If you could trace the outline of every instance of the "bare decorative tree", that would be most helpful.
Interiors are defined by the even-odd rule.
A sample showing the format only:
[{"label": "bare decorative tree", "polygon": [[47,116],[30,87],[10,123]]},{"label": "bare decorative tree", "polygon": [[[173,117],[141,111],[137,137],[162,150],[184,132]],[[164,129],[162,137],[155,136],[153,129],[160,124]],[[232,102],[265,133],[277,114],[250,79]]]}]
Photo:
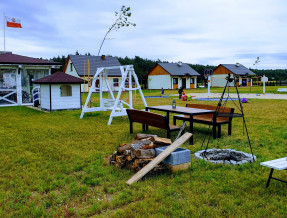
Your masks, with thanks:
[{"label": "bare decorative tree", "polygon": [[260,61],[258,56],[253,65],[254,66],[256,67],[257,70],[257,66],[259,63]]},{"label": "bare decorative tree", "polygon": [[128,18],[131,17],[130,7],[122,6],[120,12],[115,12],[116,21],[115,19],[115,21],[110,28],[109,28],[104,37],[99,50],[98,52],[98,56],[100,54],[103,44],[105,41],[107,37],[107,36],[110,32],[115,30],[116,31],[121,28],[123,27],[136,26],[136,24],[128,21]]}]

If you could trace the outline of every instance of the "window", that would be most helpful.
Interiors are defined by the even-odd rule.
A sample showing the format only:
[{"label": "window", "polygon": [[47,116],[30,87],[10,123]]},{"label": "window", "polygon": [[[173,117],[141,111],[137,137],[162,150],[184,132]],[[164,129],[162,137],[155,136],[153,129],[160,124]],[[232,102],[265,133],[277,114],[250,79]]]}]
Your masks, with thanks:
[{"label": "window", "polygon": [[173,78],[173,84],[178,84],[178,78]]},{"label": "window", "polygon": [[194,83],[192,78],[190,78],[190,84],[193,84]]},{"label": "window", "polygon": [[72,86],[70,85],[61,85],[60,87],[61,93],[61,97],[73,96],[72,95]]},{"label": "window", "polygon": [[114,87],[118,87],[119,85],[119,79],[117,78],[113,78],[113,85]]},{"label": "window", "polygon": [[90,78],[88,85],[90,87],[91,87],[93,82],[93,78]]},{"label": "window", "polygon": [[73,65],[74,64],[70,63],[70,71],[73,71]]}]

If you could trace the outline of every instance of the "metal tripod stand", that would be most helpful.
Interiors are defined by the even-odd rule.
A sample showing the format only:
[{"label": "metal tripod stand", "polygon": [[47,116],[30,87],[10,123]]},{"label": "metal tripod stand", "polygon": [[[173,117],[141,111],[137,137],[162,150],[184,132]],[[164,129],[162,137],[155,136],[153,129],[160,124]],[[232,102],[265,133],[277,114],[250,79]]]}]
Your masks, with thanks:
[{"label": "metal tripod stand", "polygon": [[[255,161],[250,140],[244,115],[243,108],[238,89],[238,88],[233,77],[232,79],[230,74],[227,75],[229,76],[225,79],[227,80],[223,92],[219,101],[214,115],[216,118],[219,117],[233,117],[231,118],[242,117],[243,119],[243,134],[244,136],[244,131],[245,129],[246,133],[248,141],[252,156],[253,160],[254,163]],[[239,111],[239,113],[234,113],[232,114],[228,113],[224,113],[224,110],[226,106],[228,99],[232,100],[232,101],[236,106]],[[238,98],[239,106],[236,104],[234,100],[230,97],[229,93],[229,89],[231,86],[232,81],[233,83],[233,84],[236,89],[237,96]],[[204,155],[206,154],[212,133],[211,135],[211,125],[210,123],[208,130],[209,134],[205,150],[203,154]],[[208,136],[205,136],[202,143],[201,148],[202,148],[204,144],[207,137]],[[224,101],[224,96],[227,92],[227,96],[224,102],[223,99]]]}]

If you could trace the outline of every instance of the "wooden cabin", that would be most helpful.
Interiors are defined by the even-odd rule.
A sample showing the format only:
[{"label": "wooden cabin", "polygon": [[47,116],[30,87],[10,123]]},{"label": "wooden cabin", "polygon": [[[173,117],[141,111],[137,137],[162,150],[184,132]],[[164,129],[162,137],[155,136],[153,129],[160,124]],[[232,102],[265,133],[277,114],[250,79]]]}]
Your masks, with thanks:
[{"label": "wooden cabin", "polygon": [[147,74],[148,78],[148,89],[162,89],[160,88],[169,89],[177,89],[182,87],[184,89],[190,89],[197,88],[197,78],[200,74],[193,69],[188,65],[184,63],[178,62],[180,63],[157,63],[149,73]]},{"label": "wooden cabin", "polygon": [[256,74],[241,64],[237,63],[235,64],[221,64],[214,69],[213,74],[211,77],[211,86],[214,87],[224,87],[226,84],[226,79],[225,79],[230,73],[231,77],[236,77],[236,85],[239,86],[252,86],[252,76],[256,77]]}]

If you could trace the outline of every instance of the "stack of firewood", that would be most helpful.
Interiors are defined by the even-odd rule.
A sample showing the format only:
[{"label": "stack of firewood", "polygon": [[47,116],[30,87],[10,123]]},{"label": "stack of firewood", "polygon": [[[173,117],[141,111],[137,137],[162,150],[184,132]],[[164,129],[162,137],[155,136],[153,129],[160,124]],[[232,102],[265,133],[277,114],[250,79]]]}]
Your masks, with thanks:
[{"label": "stack of firewood", "polygon": [[[150,162],[155,158],[155,148],[170,145],[171,141],[170,139],[158,137],[157,135],[144,134],[138,133],[132,143],[125,143],[120,145],[114,153],[110,156],[109,161],[110,164],[115,166],[120,169],[125,167],[133,170],[137,172],[138,171]],[[160,163],[151,171],[154,172],[161,171],[165,170],[165,166]]]}]

